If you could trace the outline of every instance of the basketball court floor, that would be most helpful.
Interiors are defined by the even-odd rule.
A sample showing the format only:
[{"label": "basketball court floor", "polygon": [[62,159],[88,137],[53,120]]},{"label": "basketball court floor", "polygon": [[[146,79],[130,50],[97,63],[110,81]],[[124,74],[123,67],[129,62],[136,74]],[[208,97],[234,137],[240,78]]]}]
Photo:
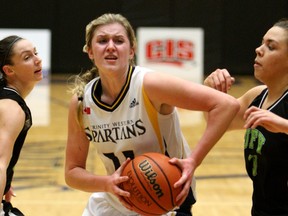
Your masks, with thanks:
[{"label": "basketball court floor", "polygon": [[[67,82],[69,75],[54,75],[51,77],[50,90],[50,123],[46,125],[32,127],[28,136],[15,171],[14,190],[17,196],[12,201],[13,205],[19,208],[28,216],[80,216],[90,194],[72,189],[66,186],[64,179],[64,163],[67,128],[67,120],[68,106],[71,95],[67,91],[68,87]],[[193,216],[244,216],[250,214],[251,202],[251,194],[252,190],[251,183],[246,174],[244,166],[243,147],[244,131],[234,131],[226,133],[212,150],[195,173],[197,181],[197,202],[193,208]],[[183,110],[179,110],[183,132],[192,149],[195,144],[200,137],[205,127],[205,123],[200,113],[195,113]],[[257,84],[254,77],[236,77],[237,82],[233,87],[230,93],[236,97],[240,95],[248,89]],[[104,174],[102,164],[98,159],[92,145],[88,162],[88,169],[92,172]]]}]

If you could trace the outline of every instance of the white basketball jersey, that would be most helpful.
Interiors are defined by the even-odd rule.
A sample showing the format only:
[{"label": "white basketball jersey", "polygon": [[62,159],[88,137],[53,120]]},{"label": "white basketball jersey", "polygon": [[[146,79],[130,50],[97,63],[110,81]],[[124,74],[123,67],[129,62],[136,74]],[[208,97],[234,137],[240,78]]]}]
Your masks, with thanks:
[{"label": "white basketball jersey", "polygon": [[184,158],[188,155],[189,147],[182,135],[180,128],[178,116],[176,109],[170,115],[162,115],[158,113],[151,103],[144,90],[143,85],[143,79],[146,73],[153,71],[138,66],[136,67],[130,67],[128,73],[126,82],[118,97],[113,104],[109,105],[101,101],[99,96],[101,93],[101,82],[99,77],[94,79],[86,85],[83,102],[83,122],[87,136],[92,143],[96,145],[97,150],[106,168],[107,174],[112,174],[129,156],[132,160],[136,156],[146,152],[159,152],[165,154],[170,157]]}]

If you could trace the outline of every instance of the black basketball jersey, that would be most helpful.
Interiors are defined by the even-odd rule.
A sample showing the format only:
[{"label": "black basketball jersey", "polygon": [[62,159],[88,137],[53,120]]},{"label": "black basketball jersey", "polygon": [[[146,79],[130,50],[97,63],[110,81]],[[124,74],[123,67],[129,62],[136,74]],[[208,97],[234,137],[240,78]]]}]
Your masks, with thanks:
[{"label": "black basketball jersey", "polygon": [[[7,169],[7,176],[6,185],[5,189],[4,194],[9,190],[13,177],[14,172],[13,170],[19,158],[20,152],[24,143],[27,133],[29,129],[32,125],[32,118],[31,113],[29,108],[26,104],[23,98],[13,89],[6,87],[2,87],[0,90],[0,100],[3,99],[10,99],[16,101],[21,107],[25,113],[25,123],[22,130],[18,136],[14,144],[13,153],[9,165]],[[12,112],[11,115],[15,115]],[[6,108],[9,109],[9,107]]]},{"label": "black basketball jersey", "polygon": [[[246,129],[245,142],[244,146],[246,169],[249,176],[253,182],[253,194],[252,201],[253,199],[252,215],[259,216],[285,215],[288,216],[288,135],[284,133],[273,133],[260,126],[254,129]],[[288,120],[288,91],[286,91],[277,101],[268,108],[268,110]],[[261,94],[254,99],[250,106],[255,106],[261,108],[266,96],[267,96],[268,90],[266,89],[261,92]]]}]

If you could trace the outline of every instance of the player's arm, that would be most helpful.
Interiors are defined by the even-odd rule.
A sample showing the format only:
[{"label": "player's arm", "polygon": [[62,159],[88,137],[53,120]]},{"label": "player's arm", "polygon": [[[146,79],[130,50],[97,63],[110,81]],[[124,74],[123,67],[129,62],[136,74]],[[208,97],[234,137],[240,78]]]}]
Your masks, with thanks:
[{"label": "player's arm", "polygon": [[9,99],[3,99],[0,103],[0,196],[3,197],[6,183],[6,171],[12,156],[13,147],[15,142],[23,127],[25,122],[25,114],[24,112],[17,102]]},{"label": "player's arm", "polygon": [[[248,107],[256,96],[266,87],[263,85],[251,89],[237,99],[240,105],[240,109],[237,114],[232,121],[227,130],[245,129],[244,128],[245,121],[244,118],[244,114]],[[204,81],[204,85],[225,93],[228,93],[232,86],[235,82],[235,78],[231,76],[227,69],[217,69],[211,73]],[[207,113],[204,113],[204,116],[206,120],[207,118]]]},{"label": "player's arm", "polygon": [[144,88],[149,98],[158,111],[163,114],[163,110],[165,111],[174,106],[185,109],[207,112],[208,114],[207,126],[205,130],[202,138],[194,149],[195,155],[194,159],[197,167],[201,163],[205,156],[212,147],[220,138],[224,133],[232,120],[235,116],[239,109],[239,105],[236,99],[231,96],[210,88],[206,86],[187,81],[176,77],[161,73],[147,73],[144,78]]},{"label": "player's arm", "polygon": [[245,121],[244,115],[249,106],[252,102],[266,87],[265,85],[259,85],[261,86],[257,86],[249,90],[240,97],[237,99],[240,105],[240,109],[234,118],[229,126],[228,130],[233,130],[244,129]]},{"label": "player's arm", "polygon": [[160,113],[164,113],[175,106],[181,108],[191,110],[202,111],[208,113],[207,126],[202,136],[194,148],[191,154],[185,160],[174,159],[170,162],[177,164],[182,170],[182,178],[174,185],[177,187],[184,186],[182,191],[177,198],[180,204],[184,200],[188,193],[195,170],[201,163],[211,149],[218,141],[227,129],[230,123],[235,116],[239,109],[239,105],[236,99],[226,94],[203,85],[198,84],[164,74],[156,73],[147,73],[144,78],[144,88],[152,103]]},{"label": "player's arm", "polygon": [[89,146],[89,141],[82,126],[79,124],[77,116],[78,110],[78,99],[76,95],[72,99],[69,107],[68,122],[68,136],[66,150],[65,175],[65,179],[67,184],[72,187],[83,191],[90,192],[99,192],[101,191],[110,192],[116,195],[129,196],[129,193],[122,190],[117,186],[128,179],[128,176],[120,177],[122,170],[126,163],[122,164],[118,170],[113,174],[109,176],[105,175],[100,175],[89,172],[86,168],[86,162],[88,154]]},{"label": "player's arm", "polygon": [[69,108],[68,121],[68,133],[66,151],[65,173],[65,177],[66,183],[70,186],[74,188],[79,189],[86,191],[90,191],[89,188],[85,188],[85,185],[90,185],[92,184],[84,184],[84,179],[89,179],[88,181],[92,181],[93,176],[91,173],[90,180],[89,178],[89,174],[86,170],[86,163],[89,147],[89,141],[87,138],[84,130],[80,124],[78,118],[78,105],[79,101],[76,95],[72,97]]}]

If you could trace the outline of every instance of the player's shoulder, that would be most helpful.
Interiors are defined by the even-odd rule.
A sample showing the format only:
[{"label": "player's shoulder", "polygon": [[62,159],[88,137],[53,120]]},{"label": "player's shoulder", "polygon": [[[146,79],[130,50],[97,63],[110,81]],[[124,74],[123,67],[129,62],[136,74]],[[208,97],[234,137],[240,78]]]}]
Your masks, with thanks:
[{"label": "player's shoulder", "polygon": [[252,88],[245,93],[247,98],[253,99],[263,92],[264,89],[267,89],[267,86],[265,85],[258,85],[260,86],[256,86]]},{"label": "player's shoulder", "polygon": [[10,119],[19,119],[24,118],[25,114],[24,115],[24,111],[17,101],[16,101],[12,99],[1,99],[0,102],[0,113],[1,117],[6,116],[8,117],[8,115]]},{"label": "player's shoulder", "polygon": [[240,103],[241,104],[245,106],[243,107],[247,107],[258,95],[260,95],[263,90],[267,88],[267,86],[265,85],[258,85],[260,86],[256,86],[250,89],[239,98],[238,100]]},{"label": "player's shoulder", "polygon": [[15,100],[11,98],[2,98],[4,99],[0,99],[0,109],[6,110],[8,111],[20,109],[22,110],[22,109],[19,104],[18,101]]}]

